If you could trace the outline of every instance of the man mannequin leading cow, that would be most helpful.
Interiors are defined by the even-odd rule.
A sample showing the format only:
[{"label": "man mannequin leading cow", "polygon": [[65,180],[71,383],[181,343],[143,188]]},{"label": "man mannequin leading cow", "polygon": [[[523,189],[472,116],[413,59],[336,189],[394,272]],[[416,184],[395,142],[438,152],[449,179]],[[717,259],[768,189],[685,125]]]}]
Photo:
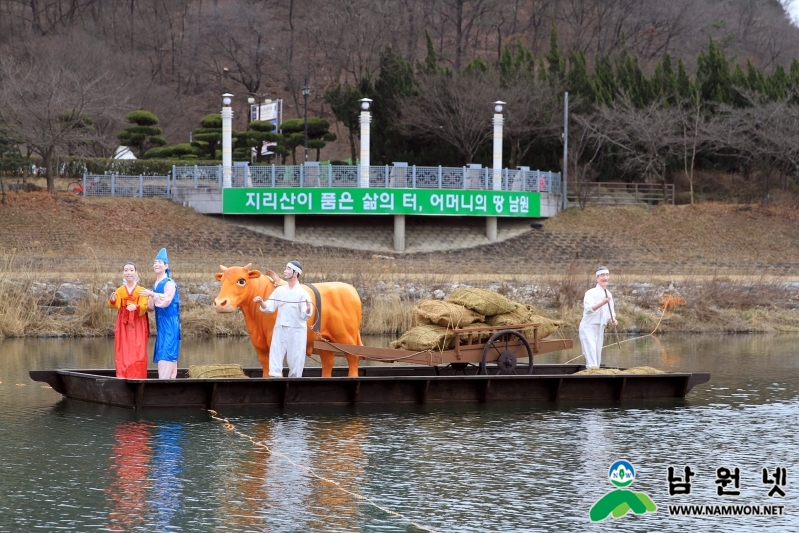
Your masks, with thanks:
[{"label": "man mannequin leading cow", "polygon": [[252,301],[258,304],[261,312],[270,313],[277,311],[277,317],[275,322],[269,354],[269,377],[282,377],[283,359],[285,355],[288,362],[289,370],[288,377],[302,377],[306,353],[307,337],[308,328],[306,322],[311,315],[311,302],[307,293],[299,284],[299,277],[303,271],[299,260],[293,260],[286,265],[283,276],[287,284],[276,288],[265,302],[259,294]]},{"label": "man mannequin leading cow", "polygon": [[[220,267],[222,272],[216,274],[216,278],[221,284],[219,292],[213,303],[214,309],[220,313],[231,313],[241,309],[250,338],[266,377],[270,371],[272,341],[278,317],[282,311],[278,306],[278,312],[262,312],[260,304],[269,300],[270,295],[286,284],[286,270],[281,277],[271,270],[261,271],[252,269],[252,263],[241,267]],[[359,295],[352,285],[339,282],[323,282],[311,284],[297,282],[297,287],[305,292],[311,303],[311,317],[306,324],[306,342],[305,354],[309,356],[315,351],[313,343],[317,339],[323,339],[331,342],[362,346],[360,327],[362,315],[362,305]],[[316,350],[321,360],[323,377],[331,377],[336,353],[330,351]],[[349,368],[348,377],[358,377],[358,356],[345,354]],[[282,375],[282,354],[276,370],[275,375]],[[308,308],[294,307],[298,311],[308,312]],[[289,276],[294,277],[296,271],[290,268]],[[289,300],[284,297],[275,296],[275,300]]]}]

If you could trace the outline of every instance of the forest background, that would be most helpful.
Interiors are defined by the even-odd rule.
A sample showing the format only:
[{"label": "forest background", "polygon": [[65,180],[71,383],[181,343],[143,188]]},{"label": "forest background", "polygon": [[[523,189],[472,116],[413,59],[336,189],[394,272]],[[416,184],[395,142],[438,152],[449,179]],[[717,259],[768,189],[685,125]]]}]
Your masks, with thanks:
[{"label": "forest background", "polygon": [[[569,175],[573,184],[596,180],[676,183],[681,203],[701,199],[766,203],[794,193],[799,160],[799,29],[790,22],[791,0],[678,0],[658,3],[642,0],[331,0],[327,2],[230,0],[0,0],[0,160],[6,175],[25,174],[30,167],[19,163],[34,155],[53,190],[55,175],[113,155],[124,127],[138,135],[131,143],[140,154],[167,156],[193,163],[209,152],[201,133],[215,133],[221,93],[233,93],[237,142],[257,146],[265,137],[263,126],[246,124],[248,96],[284,100],[284,119],[301,119],[304,109],[303,84],[313,88],[307,103],[309,117],[323,121],[330,130],[314,139],[317,159],[356,159],[358,98],[373,98],[372,164],[458,165],[491,162],[491,102],[506,101],[503,166],[562,170],[563,92],[570,94]],[[287,162],[289,138],[280,137],[277,162]],[[142,108],[156,119],[136,123],[128,113]]]}]

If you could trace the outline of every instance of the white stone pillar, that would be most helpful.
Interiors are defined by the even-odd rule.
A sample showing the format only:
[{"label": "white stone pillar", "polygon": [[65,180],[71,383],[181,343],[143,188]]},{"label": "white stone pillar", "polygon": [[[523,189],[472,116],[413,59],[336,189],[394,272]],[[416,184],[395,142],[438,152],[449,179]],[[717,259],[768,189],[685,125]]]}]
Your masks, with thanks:
[{"label": "white stone pillar", "polygon": [[[503,142],[503,129],[504,119],[503,114],[505,102],[497,101],[493,104],[494,106],[493,125],[494,129],[493,134],[493,155],[492,178],[492,189],[499,192],[502,188],[502,164]],[[496,217],[486,217],[486,235],[489,241],[497,241],[497,228],[498,222]]]},{"label": "white stone pillar", "polygon": [[494,126],[493,139],[493,190],[497,191],[501,190],[502,178],[502,162],[503,140],[503,128],[504,120],[502,112],[504,108],[505,103],[497,100],[494,104],[493,128]]},{"label": "white stone pillar", "polygon": [[371,115],[370,108],[372,100],[367,98],[359,100],[361,106],[360,121],[360,158],[359,181],[359,187],[369,187],[370,148],[370,131]]},{"label": "white stone pillar", "polygon": [[226,92],[223,96],[223,105],[221,113],[222,121],[222,155],[223,177],[223,188],[227,188],[232,186],[232,125],[233,111],[230,105],[233,95]]},{"label": "white stone pillar", "polygon": [[489,241],[497,241],[498,229],[497,231],[498,224],[497,217],[486,217],[486,235]]},{"label": "white stone pillar", "polygon": [[405,251],[405,215],[394,215],[394,251]]},{"label": "white stone pillar", "polygon": [[296,222],[295,215],[288,214],[284,216],[284,238],[288,240],[294,240],[296,233]]}]

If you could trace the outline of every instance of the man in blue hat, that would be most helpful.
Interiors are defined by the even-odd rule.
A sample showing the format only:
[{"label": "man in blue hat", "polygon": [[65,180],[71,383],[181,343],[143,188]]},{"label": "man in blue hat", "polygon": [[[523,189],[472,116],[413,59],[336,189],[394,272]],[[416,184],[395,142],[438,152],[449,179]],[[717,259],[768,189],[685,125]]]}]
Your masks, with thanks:
[{"label": "man in blue hat", "polygon": [[148,306],[150,311],[155,311],[155,316],[157,332],[154,355],[154,361],[158,366],[159,379],[175,379],[177,372],[177,362],[179,354],[181,336],[179,311],[180,307],[179,296],[175,282],[171,278],[166,248],[162,248],[154,259],[153,268],[156,275],[156,279],[152,290],[142,290],[140,294],[148,296]]}]

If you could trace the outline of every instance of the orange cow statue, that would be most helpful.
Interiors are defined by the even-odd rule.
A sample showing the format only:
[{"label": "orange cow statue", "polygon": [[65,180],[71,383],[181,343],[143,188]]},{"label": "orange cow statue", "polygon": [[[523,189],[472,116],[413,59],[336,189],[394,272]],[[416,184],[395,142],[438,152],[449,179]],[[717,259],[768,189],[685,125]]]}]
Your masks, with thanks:
[{"label": "orange cow statue", "polygon": [[[252,270],[251,263],[243,267],[229,267],[221,266],[222,272],[216,274],[216,279],[221,282],[221,288],[213,303],[216,313],[233,313],[238,307],[242,310],[250,337],[266,377],[269,366],[269,351],[277,313],[264,313],[259,310],[259,304],[252,302],[259,294],[265,302],[277,286],[286,284],[273,270],[266,270],[264,274],[257,270]],[[362,307],[360,297],[352,285],[339,282],[325,282],[316,284],[302,284],[314,306],[314,310],[308,322],[308,336],[307,355],[313,353],[313,341],[320,338],[336,343],[362,345],[360,330]],[[334,360],[334,352],[320,351],[323,377],[331,377]],[[348,377],[358,377],[358,356],[346,355],[349,369]]]}]

